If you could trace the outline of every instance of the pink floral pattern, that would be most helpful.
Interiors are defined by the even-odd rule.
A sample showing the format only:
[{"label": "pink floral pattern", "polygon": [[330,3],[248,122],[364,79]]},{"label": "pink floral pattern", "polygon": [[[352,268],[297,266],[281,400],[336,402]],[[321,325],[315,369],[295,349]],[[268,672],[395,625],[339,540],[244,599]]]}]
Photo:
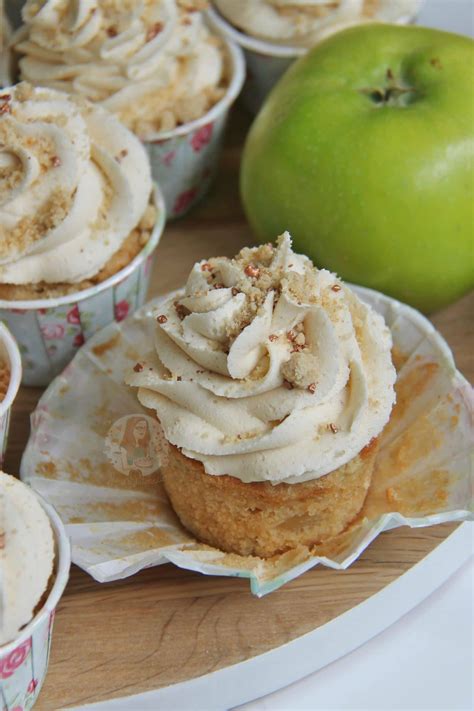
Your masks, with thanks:
[{"label": "pink floral pattern", "polygon": [[68,323],[76,325],[79,325],[81,322],[80,317],[79,308],[77,304],[75,304],[70,310],[67,314],[66,318]]},{"label": "pink floral pattern", "polygon": [[33,694],[36,690],[38,686],[39,683],[37,679],[32,679],[29,684],[27,689],[27,693],[29,694]]},{"label": "pink floral pattern", "polygon": [[171,150],[163,156],[163,162],[166,166],[170,167],[172,164],[176,156],[176,150]]},{"label": "pink floral pattern", "polygon": [[127,317],[130,310],[130,304],[124,299],[120,301],[115,305],[115,319],[119,322],[123,320]]},{"label": "pink floral pattern", "polygon": [[21,666],[28,656],[30,652],[32,644],[31,638],[30,638],[20,645],[6,657],[0,660],[0,679],[6,679],[11,676]]},{"label": "pink floral pattern", "polygon": [[41,326],[41,330],[43,337],[47,340],[51,340],[62,339],[65,333],[65,329],[64,325],[60,324],[50,324],[48,323]]},{"label": "pink floral pattern", "polygon": [[74,347],[80,348],[85,342],[84,334],[81,332],[75,335],[73,343]]},{"label": "pink floral pattern", "polygon": [[213,125],[214,124],[210,123],[205,125],[196,131],[193,135],[191,139],[191,146],[195,152],[200,152],[205,146],[209,144],[212,138],[213,132]]},{"label": "pink floral pattern", "polygon": [[193,202],[197,196],[198,192],[198,187],[194,187],[187,190],[178,195],[174,204],[173,211],[174,214],[179,214],[187,210],[188,208]]}]

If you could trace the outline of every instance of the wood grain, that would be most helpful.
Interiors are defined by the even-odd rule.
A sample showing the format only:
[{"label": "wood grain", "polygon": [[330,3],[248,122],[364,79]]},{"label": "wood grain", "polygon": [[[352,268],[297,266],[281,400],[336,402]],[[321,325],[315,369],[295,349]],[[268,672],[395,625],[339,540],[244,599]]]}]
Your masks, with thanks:
[{"label": "wood grain", "polygon": [[[251,658],[315,629],[373,595],[401,575],[437,546],[457,526],[447,525],[417,530],[403,528],[381,535],[349,570],[340,572],[318,567],[262,600],[254,599],[245,580],[202,576],[167,565],[145,571],[121,583],[99,585],[77,568],[73,568],[70,581],[58,610],[49,674],[36,707],[39,711],[52,711],[59,708],[147,691],[188,679]],[[218,180],[205,200],[187,217],[168,226],[158,250],[150,295],[162,293],[181,285],[195,260],[220,254],[230,256],[253,240],[239,203],[237,180],[242,139],[249,119],[236,112],[228,136]],[[474,298],[471,294],[431,319],[452,347],[459,368],[471,381],[474,377]],[[41,390],[23,388],[13,408],[10,442],[5,467],[8,472],[17,472],[29,431],[29,416],[41,394]]]}]

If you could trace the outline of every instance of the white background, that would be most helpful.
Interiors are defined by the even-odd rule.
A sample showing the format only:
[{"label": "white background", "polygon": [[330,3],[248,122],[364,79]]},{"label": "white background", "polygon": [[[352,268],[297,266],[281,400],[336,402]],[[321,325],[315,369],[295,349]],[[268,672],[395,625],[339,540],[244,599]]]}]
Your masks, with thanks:
[{"label": "white background", "polygon": [[[420,605],[390,628],[352,653],[305,679],[267,697],[240,707],[239,711],[391,711],[472,711],[474,706],[474,563],[472,560]],[[426,0],[418,23],[474,36],[474,0]],[[471,74],[474,84],[474,66]]]}]

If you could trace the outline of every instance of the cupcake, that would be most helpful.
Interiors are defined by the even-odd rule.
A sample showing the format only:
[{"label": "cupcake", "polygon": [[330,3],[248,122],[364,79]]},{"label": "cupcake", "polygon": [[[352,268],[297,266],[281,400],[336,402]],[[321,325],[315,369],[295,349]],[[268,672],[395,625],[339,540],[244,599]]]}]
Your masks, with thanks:
[{"label": "cupcake", "polygon": [[199,540],[231,553],[269,557],[303,545],[310,547],[343,532],[360,513],[369,487],[377,451],[377,438],[389,418],[394,401],[395,370],[391,358],[391,335],[382,318],[363,302],[331,272],[316,269],[308,258],[292,252],[290,236],[286,233],[273,245],[242,250],[234,259],[220,257],[195,264],[184,289],[167,300],[155,314],[155,353],[137,364],[126,382],[138,388],[138,400],[156,413],[170,446],[168,462],[163,471],[164,485],[179,519]]},{"label": "cupcake", "polygon": [[[13,42],[19,57],[20,77],[34,84],[63,90],[83,96],[115,113],[120,120],[147,144],[181,136],[183,127],[190,127],[188,143],[192,142],[194,122],[201,120],[219,105],[219,115],[224,111],[235,97],[235,54],[223,40],[205,24],[201,10],[208,4],[200,0],[162,0],[156,2],[133,0],[96,0],[89,2],[39,3],[35,0],[28,0],[23,9],[24,26],[19,30]],[[172,214],[175,202],[181,193],[194,187],[180,174],[189,169],[187,163],[194,152],[190,144],[188,160],[168,157],[167,171],[160,171],[160,160],[150,151],[155,170],[154,177],[163,185],[168,209]],[[168,196],[166,186],[171,161],[173,165],[173,200]],[[176,147],[171,147],[162,154],[176,153]],[[206,126],[213,120],[210,116],[202,125]],[[178,167],[181,179],[176,189]],[[211,142],[210,130],[205,145]]]},{"label": "cupcake", "polygon": [[[55,340],[51,322],[45,318],[53,315],[56,337],[74,335],[76,347],[96,329],[114,319],[114,307],[118,302],[110,290],[132,273],[134,294],[140,293],[137,272],[156,246],[161,232],[164,217],[158,194],[154,192],[148,158],[140,141],[109,112],[80,98],[50,89],[33,87],[26,82],[0,92],[0,141],[4,146],[0,158],[0,317],[7,322],[19,342],[24,354],[29,353],[32,361],[44,359],[48,343],[41,345],[37,340]],[[108,302],[90,299],[108,290]],[[60,350],[62,367],[68,361],[63,344]],[[55,362],[55,353],[46,353],[48,363]],[[22,315],[34,311],[34,319],[24,320]],[[79,325],[83,329],[66,332],[64,328]],[[77,306],[87,298],[87,310]],[[62,319],[60,311],[47,311],[60,307],[64,312]],[[139,305],[133,301],[128,310]]]},{"label": "cupcake", "polygon": [[41,500],[30,487],[11,476],[0,471],[0,694],[3,704],[2,708],[15,709],[31,709],[36,701],[47,673],[55,612],[56,607],[67,583],[70,565],[70,548],[63,525],[52,508]]},{"label": "cupcake", "polygon": [[419,10],[422,0],[242,0],[238,2],[231,0],[213,0],[214,10],[209,10],[209,16],[215,28],[244,48],[248,69],[247,81],[243,94],[243,101],[251,111],[257,112],[268,93],[294,60],[328,35],[354,24],[371,21],[405,23],[412,21]]},{"label": "cupcake", "polygon": [[52,580],[55,554],[53,531],[47,515],[30,488],[13,477],[0,471],[0,646],[13,640],[31,620],[51,585]]}]

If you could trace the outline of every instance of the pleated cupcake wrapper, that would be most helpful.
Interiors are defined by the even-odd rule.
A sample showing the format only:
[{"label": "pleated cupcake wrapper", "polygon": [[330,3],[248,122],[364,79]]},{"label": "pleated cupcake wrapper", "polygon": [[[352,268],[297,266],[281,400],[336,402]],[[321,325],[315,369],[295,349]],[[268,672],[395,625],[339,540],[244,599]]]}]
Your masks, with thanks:
[{"label": "pleated cupcake wrapper", "polygon": [[[247,70],[245,83],[241,96],[242,104],[252,113],[258,113],[269,92],[295,60],[307,53],[307,48],[278,44],[252,37],[238,30],[221,15],[217,10],[210,8],[206,12],[212,26],[232,41],[242,47],[244,53]],[[415,21],[417,15],[407,15],[399,19],[396,24],[409,24]]]},{"label": "pleated cupcake wrapper", "polygon": [[35,704],[45,679],[48,669],[56,608],[68,579],[70,564],[70,549],[65,531],[56,513],[48,505],[47,510],[56,536],[57,562],[56,578],[53,587],[43,608],[17,639],[6,645],[0,647],[0,710],[5,711],[30,711]]},{"label": "pleated cupcake wrapper", "polygon": [[469,385],[456,369],[449,348],[427,320],[413,309],[372,291],[356,287],[357,293],[383,315],[392,331],[396,352],[403,353],[406,361],[399,371],[399,412],[383,433],[377,467],[362,517],[352,528],[326,545],[312,550],[301,548],[267,560],[228,554],[199,542],[181,526],[168,501],[158,473],[137,478],[119,473],[107,458],[105,440],[110,426],[124,415],[150,415],[138,402],[135,390],[123,384],[125,373],[153,349],[151,314],[162,299],[155,299],[123,323],[113,323],[91,339],[81,350],[67,369],[46,391],[32,417],[32,432],[21,464],[21,475],[59,511],[71,538],[73,561],[101,583],[125,578],[147,567],[171,562],[180,567],[202,573],[249,578],[252,592],[261,597],[320,563],[336,569],[346,569],[382,531],[401,525],[416,527],[473,518],[473,487],[471,462],[473,394]]},{"label": "pleated cupcake wrapper", "polygon": [[245,76],[245,66],[243,54],[239,47],[230,41],[225,40],[231,65],[232,75],[226,94],[205,116],[188,124],[157,135],[155,139],[143,142],[150,159],[153,176],[160,186],[164,196],[168,220],[184,216],[208,191],[216,172],[224,135],[231,107],[242,88]]},{"label": "pleated cupcake wrapper", "polygon": [[10,301],[0,300],[0,320],[6,324],[16,338],[21,352],[23,367],[23,385],[45,386],[64,369],[84,343],[94,334],[112,321],[122,321],[144,303],[150,278],[154,253],[162,234],[165,222],[165,208],[161,193],[155,185],[155,194],[158,211],[157,223],[150,238],[144,248],[130,264],[118,273],[94,287],[64,297],[26,301]]}]

